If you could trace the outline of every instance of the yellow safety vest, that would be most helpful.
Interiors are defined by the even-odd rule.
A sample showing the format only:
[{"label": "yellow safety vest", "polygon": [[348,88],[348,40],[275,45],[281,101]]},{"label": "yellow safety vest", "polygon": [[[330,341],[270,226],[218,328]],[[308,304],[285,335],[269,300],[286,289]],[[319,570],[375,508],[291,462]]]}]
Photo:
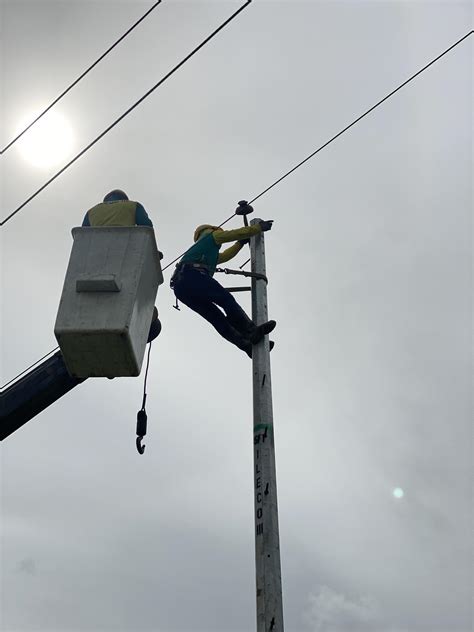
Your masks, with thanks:
[{"label": "yellow safety vest", "polygon": [[88,211],[88,215],[90,226],[134,226],[136,223],[136,209],[137,203],[133,201],[123,200],[118,201],[97,204]]}]

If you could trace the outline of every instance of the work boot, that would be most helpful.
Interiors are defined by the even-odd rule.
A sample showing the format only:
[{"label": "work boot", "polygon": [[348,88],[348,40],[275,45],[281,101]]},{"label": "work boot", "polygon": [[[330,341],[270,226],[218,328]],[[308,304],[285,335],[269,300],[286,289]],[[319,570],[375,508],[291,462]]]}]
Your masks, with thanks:
[{"label": "work boot", "polygon": [[242,333],[233,323],[231,325],[231,319],[227,318],[228,326],[225,331],[220,331],[221,335],[227,340],[249,355],[251,357],[252,344],[247,335]]},{"label": "work boot", "polygon": [[231,324],[239,333],[245,337],[250,338],[256,334],[258,328],[242,309],[239,310],[227,315],[227,319]]},{"label": "work boot", "polygon": [[269,320],[261,325],[257,326],[255,331],[249,336],[252,344],[256,344],[259,342],[276,327],[276,320]]},{"label": "work boot", "polygon": [[276,325],[276,321],[270,320],[257,327],[254,322],[249,318],[245,312],[241,309],[240,313],[235,313],[227,316],[227,318],[234,328],[242,335],[249,338],[252,344],[256,344],[262,340],[264,336],[273,331]]},{"label": "work boot", "polygon": [[231,341],[235,344],[238,348],[242,350],[252,359],[252,345],[251,341],[247,338],[243,336],[235,330],[235,335],[234,340]]},{"label": "work boot", "polygon": [[240,347],[248,356],[251,360],[252,358],[252,345],[249,341],[245,347],[244,346]]},{"label": "work boot", "polygon": [[[252,345],[250,344],[248,349],[244,349],[244,350],[251,359],[252,357]],[[269,347],[270,353],[274,347],[275,344],[274,341],[269,341]]]}]

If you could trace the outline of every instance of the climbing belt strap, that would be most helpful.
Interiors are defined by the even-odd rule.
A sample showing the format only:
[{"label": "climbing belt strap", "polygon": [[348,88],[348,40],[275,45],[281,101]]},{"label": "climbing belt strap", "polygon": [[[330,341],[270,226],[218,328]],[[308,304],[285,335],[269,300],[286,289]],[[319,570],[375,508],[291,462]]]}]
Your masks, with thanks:
[{"label": "climbing belt strap", "polygon": [[234,270],[226,268],[216,268],[216,272],[218,272],[227,274],[240,275],[245,277],[249,277],[264,280],[268,284],[268,278],[264,275],[259,273],[251,272],[240,270]]}]

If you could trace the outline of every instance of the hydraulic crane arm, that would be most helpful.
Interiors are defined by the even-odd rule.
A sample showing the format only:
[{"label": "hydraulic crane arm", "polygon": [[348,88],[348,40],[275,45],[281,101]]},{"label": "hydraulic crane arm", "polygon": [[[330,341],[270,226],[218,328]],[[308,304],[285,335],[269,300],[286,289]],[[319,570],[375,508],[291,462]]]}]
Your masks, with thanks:
[{"label": "hydraulic crane arm", "polygon": [[85,380],[69,376],[60,350],[53,355],[13,384],[0,395],[0,442],[6,438],[73,388]]}]

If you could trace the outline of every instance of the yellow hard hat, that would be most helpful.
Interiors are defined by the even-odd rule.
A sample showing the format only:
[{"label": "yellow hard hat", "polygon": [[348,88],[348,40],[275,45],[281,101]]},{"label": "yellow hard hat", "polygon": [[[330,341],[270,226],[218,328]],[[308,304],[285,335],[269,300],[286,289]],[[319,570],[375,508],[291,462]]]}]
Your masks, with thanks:
[{"label": "yellow hard hat", "polygon": [[197,227],[194,233],[194,242],[196,242],[199,238],[201,234],[204,230],[209,230],[212,232],[218,230],[223,230],[223,229],[217,226],[206,224],[204,224]]}]

